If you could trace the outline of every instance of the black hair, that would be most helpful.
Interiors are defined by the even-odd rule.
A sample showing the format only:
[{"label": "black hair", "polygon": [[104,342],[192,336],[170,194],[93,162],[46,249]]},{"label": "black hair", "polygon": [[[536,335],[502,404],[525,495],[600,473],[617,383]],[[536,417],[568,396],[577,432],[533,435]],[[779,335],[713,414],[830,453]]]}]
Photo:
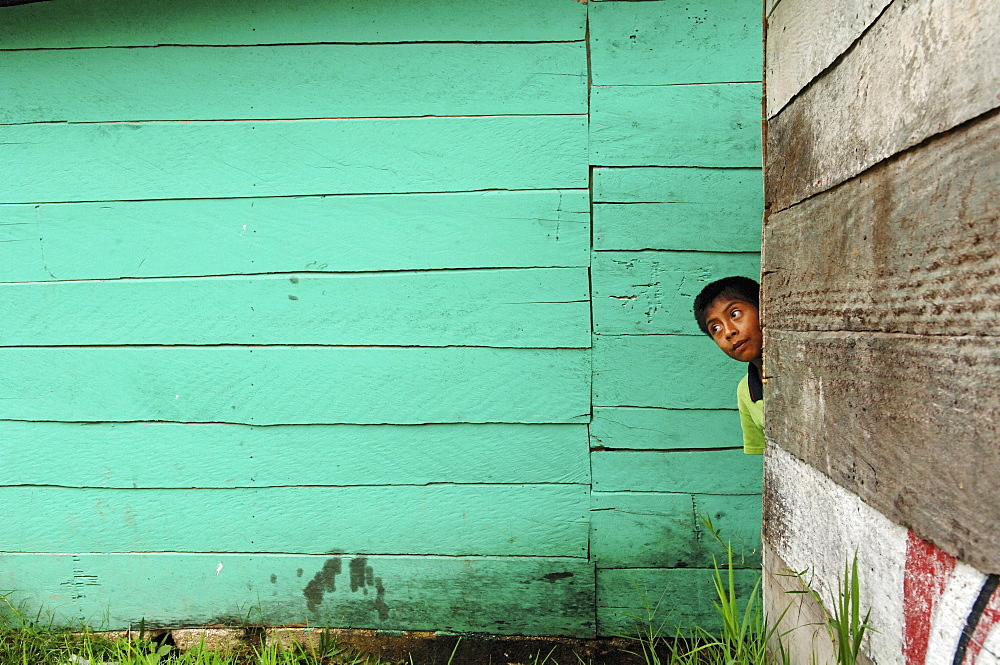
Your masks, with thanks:
[{"label": "black hair", "polygon": [[701,331],[707,335],[711,336],[706,324],[706,314],[708,309],[717,298],[722,297],[741,300],[749,303],[759,309],[759,294],[760,288],[758,282],[750,278],[739,276],[732,276],[717,280],[705,286],[694,300],[693,310],[695,318]]}]

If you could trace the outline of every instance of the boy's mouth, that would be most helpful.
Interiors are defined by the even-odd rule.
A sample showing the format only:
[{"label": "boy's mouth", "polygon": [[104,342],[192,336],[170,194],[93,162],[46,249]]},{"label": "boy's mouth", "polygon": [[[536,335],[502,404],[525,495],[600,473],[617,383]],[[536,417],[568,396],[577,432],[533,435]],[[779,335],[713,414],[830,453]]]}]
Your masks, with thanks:
[{"label": "boy's mouth", "polygon": [[739,341],[732,346],[732,351],[736,352],[737,351],[739,350],[748,343],[748,342],[749,341],[744,339]]}]

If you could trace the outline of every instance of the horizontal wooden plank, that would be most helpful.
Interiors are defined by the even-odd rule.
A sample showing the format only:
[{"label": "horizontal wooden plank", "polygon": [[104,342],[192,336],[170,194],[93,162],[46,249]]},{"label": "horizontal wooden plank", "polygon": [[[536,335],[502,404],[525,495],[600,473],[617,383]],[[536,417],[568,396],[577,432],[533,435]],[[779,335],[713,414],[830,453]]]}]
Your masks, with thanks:
[{"label": "horizontal wooden plank", "polygon": [[600,166],[670,166],[755,167],[761,164],[760,123],[760,83],[677,86],[632,86],[592,87],[591,94],[590,148],[592,164]]},{"label": "horizontal wooden plank", "polygon": [[594,221],[594,249],[599,250],[638,250],[657,249],[661,250],[758,252],[760,247],[761,209],[747,204],[731,207],[710,203],[631,203],[627,204],[595,204],[593,209]]},{"label": "horizontal wooden plank", "polygon": [[248,344],[302,344],[526,347],[538,348],[565,347],[587,348],[590,344],[590,310],[588,272],[585,268],[557,268],[369,273],[326,275],[293,274],[191,279],[156,279],[9,284],[0,286],[0,310],[9,313],[0,346],[159,344],[167,345]]},{"label": "horizontal wooden plank", "polygon": [[738,414],[734,401],[732,410],[631,408],[625,407],[595,409],[590,429],[591,446],[612,449],[684,449],[731,448],[742,444],[742,436]]},{"label": "horizontal wooden plank", "polygon": [[593,405],[598,406],[623,406],[707,409],[734,409],[736,402],[736,385],[746,373],[746,365],[728,359],[708,336],[651,335],[633,336],[597,336],[593,339]]},{"label": "horizontal wooden plank", "polygon": [[464,424],[406,426],[376,425],[248,426],[244,425],[156,423],[117,423],[95,424],[0,421],[0,453],[6,462],[0,470],[0,485],[45,485],[134,488],[202,488],[223,487],[390,485],[441,483],[590,483],[587,429],[585,424],[559,425]]},{"label": "horizontal wooden plank", "polygon": [[760,169],[644,168],[600,168],[594,170],[594,248],[600,250],[620,250],[663,249],[721,251],[759,251],[763,201]]},{"label": "horizontal wooden plank", "polygon": [[[252,47],[171,47],[149,48],[37,50],[4,53],[0,97],[6,100],[0,115],[1,123],[65,121],[82,122],[122,121],[374,117],[586,113],[586,51],[583,42],[547,44],[463,44],[293,45]],[[109,90],[128,91],[128,95],[108,95]]]},{"label": "horizontal wooden plank", "polygon": [[710,568],[714,561],[725,561],[725,547],[708,532],[702,522],[702,517],[709,517],[723,540],[730,544],[737,559],[745,565],[759,566],[760,559],[761,495],[729,496],[626,492],[595,492],[592,497],[591,528],[591,557],[599,568]]},{"label": "horizontal wooden plank", "polygon": [[594,491],[677,492],[695,494],[755,494],[761,491],[762,461],[760,456],[745,454],[741,448],[725,450],[665,451],[594,451],[591,456]]},{"label": "horizontal wooden plank", "polygon": [[847,183],[770,217],[765,236],[768,264],[764,269],[768,324],[779,330],[860,330],[935,335],[997,335],[1000,327],[1000,308],[995,306],[1000,287],[1000,228],[997,211],[1000,206],[1000,169],[996,157],[1000,148],[1000,116],[994,115],[881,164]]},{"label": "horizontal wooden plank", "polygon": [[539,350],[474,348],[268,347],[58,347],[0,349],[0,419],[63,421],[128,421],[231,422],[255,424],[493,422],[582,422],[590,419],[590,351],[566,349]]},{"label": "horizontal wooden plank", "polygon": [[[575,116],[531,117],[437,118],[218,122],[115,123],[109,124],[43,124],[0,126],[0,159],[8,165],[8,175],[0,183],[0,201],[8,203],[323,194],[458,191],[485,189],[527,189],[582,188],[587,186],[587,156],[586,119]],[[45,177],[38,176],[44,164]]]},{"label": "horizontal wooden plank", "polygon": [[0,487],[0,493],[12,514],[35,515],[34,519],[8,523],[0,537],[0,550],[7,552],[258,552],[318,554],[343,551],[385,554],[587,556],[589,486],[583,485],[472,485],[434,484],[425,486],[310,487],[238,489],[88,489],[45,487]]},{"label": "horizontal wooden plank", "polygon": [[5,9],[0,29],[0,48],[8,49],[175,44],[271,44],[328,42],[501,41],[559,41],[584,39],[587,8],[565,2],[539,4],[531,0],[514,0],[494,5],[473,0],[434,0],[416,5],[400,0],[375,5],[337,0],[293,0],[284,2],[219,0],[208,5],[198,0],[174,0],[169,6],[136,0],[62,0],[54,5],[39,3]]},{"label": "horizontal wooden plank", "polygon": [[702,335],[692,314],[693,300],[707,283],[731,275],[741,275],[760,279],[759,253],[727,253],[648,251],[644,252],[596,252],[593,259],[592,278],[594,330],[600,334],[655,334],[674,333],[694,335]]},{"label": "horizontal wooden plank", "polygon": [[696,3],[682,4],[668,1],[646,2],[598,2],[589,8],[590,48],[593,83],[597,85],[648,85],[760,81],[762,68],[761,8],[759,2],[752,0],[701,0]]},{"label": "horizontal wooden plank", "polygon": [[723,562],[724,552],[719,554],[717,550],[718,542],[707,530],[703,522],[703,518],[709,518],[720,539],[733,549],[735,564],[759,567],[761,562],[762,494],[740,495],[723,495],[697,494],[693,496],[696,516],[703,544],[714,541],[715,545],[708,544],[710,559],[713,554],[719,563]]},{"label": "horizontal wooden plank", "polygon": [[300,624],[343,627],[492,633],[589,635],[593,633],[594,566],[582,559],[527,557],[403,557],[350,555],[237,555],[220,553],[123,555],[75,554],[56,555],[0,554],[0,587],[15,590],[10,597],[15,604],[25,603],[28,614],[52,617],[54,625],[88,623],[95,629],[137,628],[142,620],[146,627],[200,626],[217,623],[243,626],[248,622],[275,625]]},{"label": "horizontal wooden plank", "polygon": [[766,117],[773,117],[796,95],[849,48],[878,17],[891,0],[836,0],[832,2],[810,2],[806,0],[788,0],[776,6],[768,18],[765,47],[767,51],[766,68]]},{"label": "horizontal wooden plank", "polygon": [[999,106],[996,90],[1000,88],[1000,67],[984,67],[1000,49],[1000,12],[990,11],[977,0],[928,0],[917,3],[894,3],[832,70],[819,79],[768,123],[766,199],[773,213],[843,182],[884,159]]},{"label": "horizontal wooden plank", "polygon": [[692,560],[697,556],[698,537],[691,495],[678,493],[623,493],[595,492],[591,499],[590,557],[599,568],[648,567],[676,568],[693,566]]},{"label": "horizontal wooden plank", "polygon": [[[597,618],[599,635],[639,636],[651,625],[655,628],[660,627],[668,637],[679,629],[687,634],[694,625],[709,631],[718,631],[721,627],[721,620],[718,612],[711,603],[717,598],[712,580],[714,572],[710,569],[689,568],[683,569],[642,568],[638,569],[598,569],[597,574]],[[735,571],[737,595],[743,604],[760,577],[760,570],[745,569]],[[651,617],[646,607],[655,611]]]},{"label": "horizontal wooden plank", "polygon": [[31,281],[312,271],[366,271],[440,268],[588,266],[590,241],[589,202],[586,190],[540,191],[216,199],[26,205],[0,205],[0,240],[4,248],[4,260],[0,265],[0,281]]},{"label": "horizontal wooden plank", "polygon": [[764,390],[769,413],[780,415],[767,421],[768,438],[856,494],[894,522],[909,527],[948,552],[986,573],[1000,572],[1000,499],[992,474],[983,471],[1000,466],[1000,404],[995,397],[1000,391],[1000,338],[829,332],[793,332],[770,330],[766,341],[768,374],[774,377]]},{"label": "horizontal wooden plank", "polygon": [[600,167],[593,169],[593,195],[595,203],[713,203],[735,208],[741,205],[748,205],[763,208],[761,168],[633,167]]}]

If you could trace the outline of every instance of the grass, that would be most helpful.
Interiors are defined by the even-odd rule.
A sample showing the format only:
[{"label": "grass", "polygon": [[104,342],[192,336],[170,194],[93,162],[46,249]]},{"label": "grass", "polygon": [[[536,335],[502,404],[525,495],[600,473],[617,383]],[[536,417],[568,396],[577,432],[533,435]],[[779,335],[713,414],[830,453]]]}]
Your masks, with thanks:
[{"label": "grass", "polygon": [[876,632],[869,622],[871,609],[861,618],[860,587],[856,551],[850,564],[845,563],[843,575],[838,579],[838,589],[832,612],[825,610],[826,606],[818,592],[805,579],[806,571],[797,572],[789,571],[788,576],[797,577],[803,585],[803,590],[790,592],[806,594],[813,598],[825,612],[825,620],[823,624],[834,646],[837,665],[856,665],[865,635],[869,632]]},{"label": "grass", "polygon": [[[761,594],[762,577],[759,573],[748,598],[741,598],[736,585],[736,571],[743,566],[743,559],[737,565],[731,543],[723,540],[709,517],[703,516],[702,521],[707,531],[722,547],[726,557],[721,565],[714,555],[712,577],[715,598],[713,603],[721,628],[717,631],[710,631],[698,626],[692,626],[686,633],[678,628],[668,641],[663,633],[666,619],[657,619],[659,602],[653,605],[642,595],[647,616],[639,622],[639,636],[635,638],[642,650],[635,655],[641,655],[647,665],[775,665],[769,651],[769,643],[780,643],[780,637],[775,633],[778,620],[771,629],[767,628]],[[780,663],[788,665],[788,660],[781,649]]]}]

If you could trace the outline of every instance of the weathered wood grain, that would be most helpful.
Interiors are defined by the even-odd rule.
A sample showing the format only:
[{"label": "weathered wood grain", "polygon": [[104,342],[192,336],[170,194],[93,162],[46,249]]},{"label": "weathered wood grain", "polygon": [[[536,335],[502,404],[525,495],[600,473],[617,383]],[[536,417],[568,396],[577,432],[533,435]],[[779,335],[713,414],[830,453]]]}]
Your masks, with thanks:
[{"label": "weathered wood grain", "polygon": [[764,266],[768,324],[779,330],[845,330],[895,332],[928,335],[1000,335],[1000,256],[995,249],[1000,245],[1000,169],[996,157],[1000,148],[1000,116],[994,116],[938,138],[922,147],[881,164],[845,184],[770,217],[765,233],[768,264]]},{"label": "weathered wood grain", "polygon": [[[620,569],[598,569],[597,574],[597,611],[598,633],[604,635],[636,635],[651,622],[658,627],[662,626],[664,634],[673,635],[676,629],[687,631],[694,625],[709,631],[721,629],[719,614],[711,602],[715,596],[711,569],[625,568]],[[747,569],[734,571],[737,593],[740,598],[748,597],[760,574],[758,570]],[[647,604],[660,610],[654,617],[648,616]]]},{"label": "weathered wood grain", "polygon": [[596,252],[593,259],[592,280],[594,330],[600,334],[658,334],[671,333],[702,335],[692,313],[693,300],[705,285],[717,279],[732,275],[740,275],[760,279],[759,253],[727,253],[648,251],[644,252]]},{"label": "weathered wood grain", "polygon": [[761,164],[760,125],[760,83],[675,86],[630,86],[592,87],[591,92],[590,151],[592,163],[598,166],[668,166],[755,167]]},{"label": "weathered wood grain", "polygon": [[734,361],[725,356],[708,336],[667,335],[613,336],[597,335],[593,341],[593,405],[598,406],[622,406],[706,409],[734,409],[736,385],[746,373],[746,365]]},{"label": "weathered wood grain", "polygon": [[137,628],[141,619],[147,627],[201,626],[216,623],[243,625],[249,622],[274,625],[303,623],[317,626],[497,633],[589,635],[593,634],[594,566],[585,560],[574,558],[513,557],[405,557],[357,555],[243,555],[219,554],[129,554],[0,555],[0,586],[16,590],[11,597],[15,604],[24,601],[32,613],[40,609],[58,625],[88,623],[95,629]]},{"label": "weathered wood grain", "polygon": [[[295,121],[0,125],[0,160],[7,165],[6,175],[0,182],[0,201],[8,203],[320,194],[461,191],[484,189],[541,189],[586,187],[587,180],[586,119],[574,116],[372,119]],[[46,164],[45,178],[38,177],[39,164]]]},{"label": "weathered wood grain", "polygon": [[763,194],[760,169],[641,168],[600,168],[594,170],[594,248],[600,250],[626,250],[661,249],[723,251],[759,251]]},{"label": "weathered wood grain", "polygon": [[[0,98],[6,100],[0,112],[1,123],[66,121],[81,122],[172,120],[262,119],[586,113],[586,52],[584,43],[528,44],[288,45],[238,48],[224,47],[169,47],[151,48],[34,50],[3,53]],[[109,95],[107,91],[128,91],[128,95]]]},{"label": "weathered wood grain", "polygon": [[319,554],[344,551],[380,554],[509,555],[587,557],[589,487],[585,485],[458,485],[446,483],[417,486],[308,487],[240,489],[86,489],[47,487],[1,487],[0,494],[12,514],[33,515],[33,520],[9,520],[0,531],[0,548],[5,552],[258,552]]},{"label": "weathered wood grain", "polygon": [[544,191],[215,199],[25,205],[0,205],[0,235],[4,258],[0,265],[0,282],[313,271],[367,271],[439,268],[589,266],[589,203],[586,190]]},{"label": "weathered wood grain", "polygon": [[56,4],[40,3],[5,9],[0,29],[0,48],[10,49],[179,44],[278,44],[320,42],[519,41],[561,41],[584,39],[587,8],[571,2],[538,3],[533,0],[513,0],[496,5],[474,0],[433,0],[415,5],[404,0],[387,0],[377,5],[336,0],[294,0],[278,3],[262,0],[247,2],[220,0],[207,5],[199,0],[176,0],[167,6],[136,0],[62,0]]},{"label": "weathered wood grain", "polygon": [[878,17],[891,0],[838,0],[831,2],[809,2],[805,0],[788,0],[777,5],[768,17],[766,39],[766,116],[773,117],[796,95],[849,48]]},{"label": "weathered wood grain", "polygon": [[182,488],[349,485],[410,485],[435,483],[590,483],[587,428],[584,424],[561,425],[461,424],[407,426],[377,425],[248,426],[242,425],[155,423],[114,423],[96,424],[0,421],[0,453],[6,461],[0,470],[0,485],[55,485],[71,487]]},{"label": "weathered wood grain", "polygon": [[591,363],[588,350],[550,349],[331,347],[235,347],[211,348],[187,347],[73,347],[0,349],[0,419],[67,421],[127,421],[232,422],[253,424],[491,422],[577,422],[589,420]]},{"label": "weathered wood grain", "polygon": [[595,408],[590,428],[591,446],[612,449],[688,449],[731,448],[742,444],[742,437],[738,414],[734,402],[732,410],[696,409],[665,409],[620,407],[616,408]]},{"label": "weathered wood grain", "polygon": [[896,523],[907,526],[948,552],[986,573],[1000,572],[1000,500],[992,470],[1000,466],[1000,409],[996,396],[1000,390],[1000,340],[995,336],[919,336],[896,334],[825,332],[794,332],[770,330],[766,336],[768,382],[765,392],[769,412],[781,416],[767,419],[767,437],[862,498]]},{"label": "weathered wood grain", "polygon": [[589,8],[590,53],[593,85],[651,85],[759,81],[761,77],[761,11],[759,3],[754,0],[702,0],[696,3],[656,2],[599,2]]},{"label": "weathered wood grain", "polygon": [[591,559],[601,568],[711,568],[714,556],[719,560],[725,556],[725,548],[703,527],[702,516],[709,517],[723,540],[730,542],[736,557],[749,566],[759,561],[760,544],[761,504],[760,495],[728,496],[625,492],[595,492],[592,497],[591,520]]},{"label": "weathered wood grain", "polygon": [[676,492],[694,494],[757,494],[761,491],[762,461],[760,456],[744,454],[742,448],[721,450],[669,451],[596,451],[591,454],[591,460],[594,490],[603,492],[626,491],[655,492]]},{"label": "weathered wood grain", "polygon": [[1000,52],[1000,13],[985,8],[978,0],[922,0],[918,2],[895,2],[832,71],[821,77],[768,124],[766,200],[774,213],[849,179],[873,165],[932,136],[978,116],[1000,105],[996,92],[1000,87],[1000,68],[982,65]]},{"label": "weathered wood grain", "polygon": [[585,268],[524,269],[362,273],[315,276],[294,274],[241,277],[25,283],[0,285],[0,310],[7,314],[0,345],[137,345],[288,344],[582,348],[590,346],[590,310],[588,272]]}]

